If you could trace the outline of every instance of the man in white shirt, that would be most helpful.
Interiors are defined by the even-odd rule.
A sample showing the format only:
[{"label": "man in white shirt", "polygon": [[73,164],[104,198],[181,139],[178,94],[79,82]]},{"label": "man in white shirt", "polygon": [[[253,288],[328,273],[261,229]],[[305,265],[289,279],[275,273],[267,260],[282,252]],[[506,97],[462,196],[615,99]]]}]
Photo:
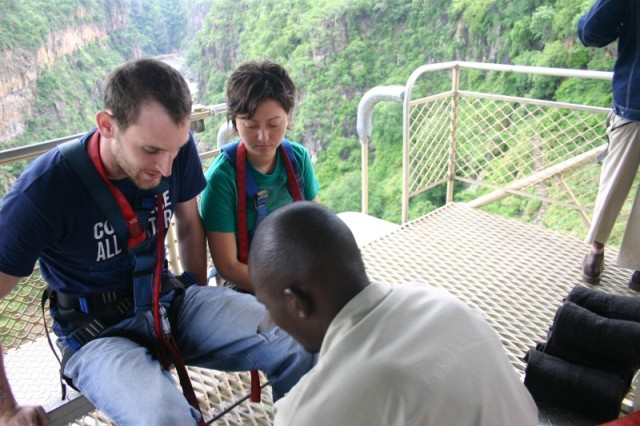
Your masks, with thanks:
[{"label": "man in white shirt", "polygon": [[536,405],[506,357],[499,337],[477,312],[446,292],[424,285],[402,285],[393,287],[369,282],[359,250],[351,231],[333,212],[317,204],[300,201],[281,209],[269,216],[256,232],[249,261],[250,274],[256,296],[268,309],[274,322],[288,332],[310,352],[319,352],[318,364],[275,406],[275,425],[456,425],[538,425]]}]

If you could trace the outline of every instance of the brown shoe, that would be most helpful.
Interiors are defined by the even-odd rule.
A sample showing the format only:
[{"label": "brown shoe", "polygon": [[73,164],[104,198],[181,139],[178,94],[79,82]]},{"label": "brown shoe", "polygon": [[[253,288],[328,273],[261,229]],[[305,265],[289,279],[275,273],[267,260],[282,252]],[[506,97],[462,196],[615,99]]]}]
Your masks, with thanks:
[{"label": "brown shoe", "polygon": [[582,269],[582,277],[584,282],[593,285],[598,284],[600,280],[604,267],[604,252],[597,254],[590,251],[585,257],[583,262]]},{"label": "brown shoe", "polygon": [[628,284],[629,289],[639,292],[640,292],[640,271],[635,271],[632,276]]}]

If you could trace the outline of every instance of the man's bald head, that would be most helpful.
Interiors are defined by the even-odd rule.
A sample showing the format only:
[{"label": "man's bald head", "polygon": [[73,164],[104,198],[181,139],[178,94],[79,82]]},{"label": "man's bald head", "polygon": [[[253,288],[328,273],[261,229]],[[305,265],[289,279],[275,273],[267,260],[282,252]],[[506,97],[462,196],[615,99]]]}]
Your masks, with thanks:
[{"label": "man's bald head", "polygon": [[337,313],[369,283],[358,246],[349,228],[336,214],[321,205],[310,202],[297,202],[281,208],[268,216],[259,227],[253,239],[249,261],[249,270],[256,297],[267,306],[274,321],[310,350],[318,351],[326,329]]}]

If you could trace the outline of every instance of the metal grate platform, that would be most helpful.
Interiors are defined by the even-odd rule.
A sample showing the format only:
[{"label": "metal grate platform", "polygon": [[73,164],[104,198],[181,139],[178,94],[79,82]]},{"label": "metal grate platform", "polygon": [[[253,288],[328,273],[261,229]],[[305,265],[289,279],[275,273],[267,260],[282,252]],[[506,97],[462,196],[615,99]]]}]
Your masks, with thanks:
[{"label": "metal grate platform", "polygon": [[[518,372],[523,375],[526,364],[523,359],[524,354],[537,343],[547,340],[547,332],[553,321],[554,315],[564,298],[574,286],[581,285],[581,263],[590,246],[575,238],[561,235],[554,232],[488,213],[460,204],[451,204],[426,216],[406,224],[399,229],[363,247],[362,252],[371,280],[393,284],[411,281],[416,281],[445,289],[481,312],[489,323],[501,337],[509,359]],[[615,266],[616,249],[605,249],[605,269],[600,285],[588,287],[619,295],[640,297],[640,293],[629,290],[626,286],[632,272]],[[547,419],[542,424],[567,424]],[[631,404],[629,395],[624,404]]]},{"label": "metal grate platform", "polygon": [[[546,333],[563,298],[575,285],[581,285],[580,266],[588,246],[579,240],[459,204],[453,203],[364,245],[361,249],[370,279],[393,285],[409,281],[417,281],[447,290],[481,312],[502,338],[508,357],[518,372],[524,373],[523,355],[538,342],[546,340]],[[56,362],[45,340],[40,340],[31,347],[26,345],[7,354],[7,368],[20,403],[44,403],[47,396],[59,399]],[[206,418],[210,419],[250,393],[249,373],[231,374],[190,367],[191,377]],[[263,390],[263,405],[244,401],[212,425],[270,425],[272,420],[270,387]],[[630,273],[615,266],[615,251],[607,249],[605,274],[598,289],[615,294],[640,297],[639,293],[628,290],[626,286]],[[111,425],[99,411],[69,424],[80,425]],[[553,412],[551,417],[541,418],[541,424],[565,424],[563,413]],[[47,375],[34,374],[37,365],[50,371]],[[16,377],[29,378],[29,383],[14,384]],[[15,373],[26,369],[33,373],[28,375]],[[33,392],[22,393],[18,388],[24,388]],[[30,362],[24,356],[28,352]]]},{"label": "metal grate platform", "polygon": [[[14,395],[19,403],[25,405],[37,404],[43,406],[49,414],[51,424],[56,425],[114,425],[109,419],[76,391],[67,386],[68,397],[64,400],[61,399],[61,388],[58,374],[59,366],[45,338],[43,337],[34,342],[25,343],[18,349],[9,350],[5,356],[5,368],[10,379]],[[192,367],[188,367],[190,378],[205,418],[209,421],[233,405],[238,404],[230,412],[210,424],[217,425],[269,425],[272,419],[271,408],[272,403],[270,386],[263,387],[261,404],[250,403],[247,398],[250,392],[250,373],[229,373]],[[268,381],[261,375],[261,384]],[[180,382],[174,370],[175,381]]]}]

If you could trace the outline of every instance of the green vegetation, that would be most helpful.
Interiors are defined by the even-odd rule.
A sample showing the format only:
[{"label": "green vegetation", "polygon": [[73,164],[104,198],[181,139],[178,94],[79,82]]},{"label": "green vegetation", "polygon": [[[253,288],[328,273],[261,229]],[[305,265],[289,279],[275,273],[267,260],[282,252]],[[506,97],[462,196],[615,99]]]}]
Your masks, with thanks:
[{"label": "green vegetation", "polygon": [[39,134],[39,140],[44,140],[82,132],[93,126],[95,113],[101,106],[100,94],[103,77],[114,67],[122,63],[124,57],[111,50],[106,52],[100,45],[94,44],[86,48],[82,49],[68,61],[58,61],[50,68],[41,73],[37,81],[36,89],[37,93],[34,109],[38,114],[31,117],[26,124],[30,134]]},{"label": "green vegetation", "polygon": [[[404,84],[413,70],[423,64],[458,60],[606,70],[612,69],[616,49],[585,49],[576,38],[577,19],[590,7],[592,0],[339,0],[312,1],[308,0],[116,0],[116,4],[102,0],[56,3],[55,7],[42,0],[26,0],[18,3],[0,0],[0,49],[34,48],[42,44],[49,31],[84,22],[130,22],[110,35],[109,41],[88,46],[41,72],[37,85],[38,100],[24,135],[11,142],[12,146],[82,131],[91,126],[94,111],[99,105],[100,82],[111,67],[137,54],[151,55],[183,50],[200,87],[199,101],[208,104],[223,102],[226,78],[239,63],[252,59],[270,59],[284,64],[299,88],[298,105],[289,137],[306,145],[317,156],[316,171],[322,186],[320,201],[337,211],[360,210],[360,147],[356,131],[356,114],[358,103],[367,90],[380,85]],[[384,103],[375,108],[369,160],[369,213],[397,223],[400,219],[400,183],[402,128],[401,104]],[[603,106],[611,104],[610,83],[498,73],[465,72],[460,86],[465,89],[540,97],[546,99]],[[444,203],[444,184],[413,198],[410,208],[413,218]],[[493,208],[523,217],[534,218],[540,202],[506,200]],[[450,77],[444,72],[420,83],[416,90],[422,96],[450,89]],[[215,145],[217,127],[209,125],[199,139],[206,147]],[[493,181],[500,181],[509,165],[495,164]],[[458,184],[459,199],[466,199],[464,185]],[[202,22],[202,28],[195,34],[190,22]],[[0,187],[6,184],[4,173],[0,173]],[[474,163],[484,166],[482,157]]]},{"label": "green vegetation", "polygon": [[[43,0],[25,0],[19,2],[0,0],[0,51],[34,50],[42,46],[51,32],[93,22],[108,33],[107,39],[97,41],[77,50],[72,54],[60,58],[53,64],[40,71],[35,86],[36,98],[32,116],[26,123],[27,131],[8,145],[18,146],[23,144],[81,132],[92,126],[95,113],[101,105],[101,86],[105,76],[116,66],[140,53],[148,56],[171,52],[179,48],[186,33],[187,17],[183,2],[167,2],[160,0],[81,0],[54,2]],[[118,28],[110,27],[117,22]]]},{"label": "green vegetation", "polygon": [[133,21],[133,30],[136,36],[136,43],[146,55],[155,55],[175,51],[180,47],[187,30],[187,14],[183,3],[179,1],[151,0],[133,0],[131,4],[131,17]]},{"label": "green vegetation", "polygon": [[[381,85],[404,84],[412,71],[420,65],[460,59],[470,61],[508,63],[554,67],[612,69],[613,51],[584,48],[576,38],[577,19],[591,6],[592,1],[552,0],[382,0],[374,2],[367,0],[313,2],[308,0],[214,0],[204,25],[197,35],[189,60],[198,77],[203,98],[211,103],[224,102],[224,82],[235,66],[245,60],[269,59],[282,63],[290,72],[300,91],[294,131],[288,136],[319,152],[316,170],[322,186],[320,201],[337,211],[360,210],[360,148],[356,131],[356,113],[359,100],[368,89]],[[369,187],[369,209],[371,214],[396,222],[400,220],[401,106],[388,104],[376,107],[370,160]],[[611,103],[609,83],[531,76],[467,72],[460,86],[479,91],[534,96],[546,99],[605,106]],[[443,204],[445,188],[438,187],[412,200],[411,211],[421,214]],[[442,79],[423,82],[418,91],[425,95],[449,89],[449,76],[443,75]],[[514,207],[504,203],[500,209],[513,209],[514,215],[533,211],[535,206]],[[213,131],[200,137],[202,141],[216,136]]]},{"label": "green vegetation", "polygon": [[[44,70],[36,81],[35,94],[36,101],[33,105],[33,114],[25,123],[26,131],[11,141],[12,146],[19,146],[84,132],[95,126],[94,121],[95,114],[101,107],[101,89],[103,78],[112,68],[122,63],[125,59],[113,50],[107,50],[97,43],[80,50],[65,61],[58,61],[52,66]],[[9,190],[14,177],[18,176],[26,166],[27,162],[11,163],[0,168],[0,198]]]},{"label": "green vegetation", "polygon": [[[71,25],[77,25],[102,19],[99,14],[103,0],[61,0],[53,2],[48,0],[0,0],[0,51],[20,48],[37,49],[46,41],[49,33]],[[117,1],[115,5],[121,5],[122,1]]]},{"label": "green vegetation", "polygon": [[[85,24],[93,24],[107,33],[108,37],[86,45],[72,53],[59,58],[52,64],[41,70],[28,69],[31,73],[39,71],[34,90],[35,102],[31,106],[32,114],[24,123],[25,131],[13,140],[0,143],[0,150],[83,132],[93,127],[95,114],[102,106],[101,89],[105,77],[111,70],[125,61],[141,53],[148,56],[176,51],[180,46],[186,33],[187,17],[182,1],[166,2],[162,0],[81,0],[52,2],[47,0],[28,0],[18,1],[0,0],[0,51],[10,52],[17,56],[35,56],[35,51],[46,44],[50,33],[76,27]],[[0,167],[0,198],[8,191],[12,183],[26,166],[26,161]],[[24,64],[17,64],[4,64],[7,70]]]}]

